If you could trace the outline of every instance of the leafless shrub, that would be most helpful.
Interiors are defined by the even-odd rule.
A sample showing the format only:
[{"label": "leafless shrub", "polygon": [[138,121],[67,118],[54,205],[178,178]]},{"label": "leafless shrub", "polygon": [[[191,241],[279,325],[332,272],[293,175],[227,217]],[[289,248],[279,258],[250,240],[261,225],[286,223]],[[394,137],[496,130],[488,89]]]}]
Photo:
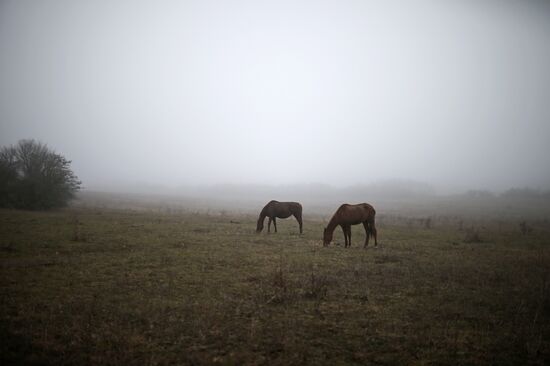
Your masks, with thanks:
[{"label": "leafless shrub", "polygon": [[532,227],[525,222],[527,221],[523,221],[519,223],[520,230],[523,235],[527,235],[533,231]]},{"label": "leafless shrub", "polygon": [[464,239],[464,243],[479,243],[483,242],[483,241],[479,233],[479,230],[473,227],[466,229],[466,231]]},{"label": "leafless shrub", "polygon": [[267,304],[271,303],[278,304],[285,302],[287,298],[287,282],[285,274],[280,266],[273,274],[272,280],[271,284],[274,291],[274,294],[268,299]]},{"label": "leafless shrub", "polygon": [[72,231],[71,240],[75,242],[86,242],[87,240],[86,236],[82,233],[81,228],[82,224],[79,219],[78,216],[75,215],[73,218],[71,223],[72,227]]},{"label": "leafless shrub", "polygon": [[431,229],[432,225],[432,219],[433,218],[429,217],[425,219],[424,218],[423,224],[424,222],[424,228],[427,229]]},{"label": "leafless shrub", "polygon": [[327,295],[328,291],[328,280],[326,275],[320,275],[316,273],[312,272],[309,283],[308,289],[305,294],[306,297],[321,300],[325,299]]}]

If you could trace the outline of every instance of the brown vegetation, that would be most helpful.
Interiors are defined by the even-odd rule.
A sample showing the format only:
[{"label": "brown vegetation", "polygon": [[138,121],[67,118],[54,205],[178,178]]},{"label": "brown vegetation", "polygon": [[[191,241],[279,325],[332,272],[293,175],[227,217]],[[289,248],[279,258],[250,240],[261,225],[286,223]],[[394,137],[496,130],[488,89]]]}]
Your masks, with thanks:
[{"label": "brown vegetation", "polygon": [[[456,364],[542,365],[550,362],[550,254],[549,250],[550,226],[544,220],[531,222],[533,233],[524,237],[517,228],[517,221],[502,226],[490,219],[476,224],[485,239],[483,243],[464,243],[456,224],[460,218],[434,217],[430,230],[419,223],[409,229],[407,216],[380,216],[377,221],[384,234],[384,245],[375,250],[321,246],[322,221],[308,220],[301,236],[289,225],[280,225],[278,236],[259,236],[254,233],[255,217],[230,213],[222,215],[153,213],[115,210],[68,210],[48,213],[0,211],[0,337],[0,360],[1,364],[84,365],[111,364],[144,365],[209,364],[278,365],[301,364],[321,365],[348,364]],[[354,227],[355,234],[361,234],[362,228]]]}]

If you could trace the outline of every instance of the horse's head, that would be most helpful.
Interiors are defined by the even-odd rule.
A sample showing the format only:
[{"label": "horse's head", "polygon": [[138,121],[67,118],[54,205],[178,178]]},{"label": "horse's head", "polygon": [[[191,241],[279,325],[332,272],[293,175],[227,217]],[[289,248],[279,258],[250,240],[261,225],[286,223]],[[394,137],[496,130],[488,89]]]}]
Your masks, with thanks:
[{"label": "horse's head", "polygon": [[324,228],[323,235],[323,244],[324,246],[328,246],[332,240],[333,233],[328,231],[327,228]]},{"label": "horse's head", "polygon": [[257,225],[257,227],[256,232],[259,233],[263,230],[263,220],[258,220]]}]

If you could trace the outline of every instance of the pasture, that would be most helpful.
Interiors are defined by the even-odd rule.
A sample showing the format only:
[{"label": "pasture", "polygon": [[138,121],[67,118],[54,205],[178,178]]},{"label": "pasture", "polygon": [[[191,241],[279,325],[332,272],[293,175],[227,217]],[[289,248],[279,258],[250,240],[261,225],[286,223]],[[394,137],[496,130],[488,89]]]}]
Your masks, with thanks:
[{"label": "pasture", "polygon": [[488,219],[478,224],[475,240],[468,240],[467,228],[451,220],[422,223],[377,215],[379,247],[363,250],[364,230],[362,225],[352,227],[352,248],[343,248],[343,232],[337,227],[331,247],[322,247],[323,221],[304,214],[304,232],[300,236],[295,219],[278,220],[278,234],[255,233],[257,216],[224,212],[213,214],[172,213],[74,207],[52,213],[0,210],[0,351],[2,364],[154,365],[183,364],[285,365],[298,364],[325,365],[459,364],[539,365],[550,364],[550,224],[543,220],[530,223],[532,231],[522,235],[517,221],[504,222]]}]

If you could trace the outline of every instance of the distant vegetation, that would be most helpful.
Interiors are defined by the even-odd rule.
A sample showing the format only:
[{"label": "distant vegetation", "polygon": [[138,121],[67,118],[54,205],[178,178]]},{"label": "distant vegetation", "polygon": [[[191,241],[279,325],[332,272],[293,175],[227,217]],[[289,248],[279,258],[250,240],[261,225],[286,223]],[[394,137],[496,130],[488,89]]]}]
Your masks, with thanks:
[{"label": "distant vegetation", "polygon": [[66,206],[80,188],[81,183],[70,168],[70,161],[64,157],[52,151],[44,144],[31,140],[21,140],[17,145],[1,148],[0,153],[0,207],[40,210]]},{"label": "distant vegetation", "polygon": [[153,210],[157,212],[200,212],[205,213],[226,212],[236,212],[257,215],[268,200],[273,199],[283,201],[299,201],[304,206],[304,217],[322,217],[328,220],[337,207],[343,203],[357,203],[366,202],[372,204],[380,215],[406,216],[425,219],[434,216],[466,216],[472,219],[491,217],[513,219],[518,221],[545,218],[550,219],[550,192],[528,188],[516,188],[501,192],[493,192],[486,190],[473,190],[459,194],[437,194],[429,185],[410,181],[389,181],[385,183],[358,185],[347,187],[336,187],[320,184],[270,185],[222,185],[184,186],[176,188],[150,189],[131,187],[119,187],[119,192],[96,191],[89,189],[77,195],[74,205],[80,207],[92,207],[147,210]]},{"label": "distant vegetation", "polygon": [[550,201],[550,190],[533,189],[528,187],[522,188],[515,187],[501,192],[482,189],[472,189],[467,191],[443,194],[430,184],[412,180],[395,179],[340,187],[317,183],[309,184],[286,184],[278,185],[244,184],[184,185],[178,187],[146,185],[136,185],[96,187],[93,191],[112,192],[131,196],[134,203],[145,195],[158,202],[161,196],[170,197],[172,204],[182,200],[208,203],[208,207],[241,209],[260,208],[268,199],[301,201],[307,211],[322,211],[331,212],[343,202],[351,203],[368,202],[387,209],[394,208],[400,209],[404,206],[440,203],[439,207],[447,205],[454,207],[455,202],[471,204],[516,204],[520,201],[530,205],[533,200],[542,201]]},{"label": "distant vegetation", "polygon": [[550,191],[543,191],[535,189],[529,188],[513,188],[506,191],[501,194],[502,197],[510,198],[527,199],[550,199]]}]

